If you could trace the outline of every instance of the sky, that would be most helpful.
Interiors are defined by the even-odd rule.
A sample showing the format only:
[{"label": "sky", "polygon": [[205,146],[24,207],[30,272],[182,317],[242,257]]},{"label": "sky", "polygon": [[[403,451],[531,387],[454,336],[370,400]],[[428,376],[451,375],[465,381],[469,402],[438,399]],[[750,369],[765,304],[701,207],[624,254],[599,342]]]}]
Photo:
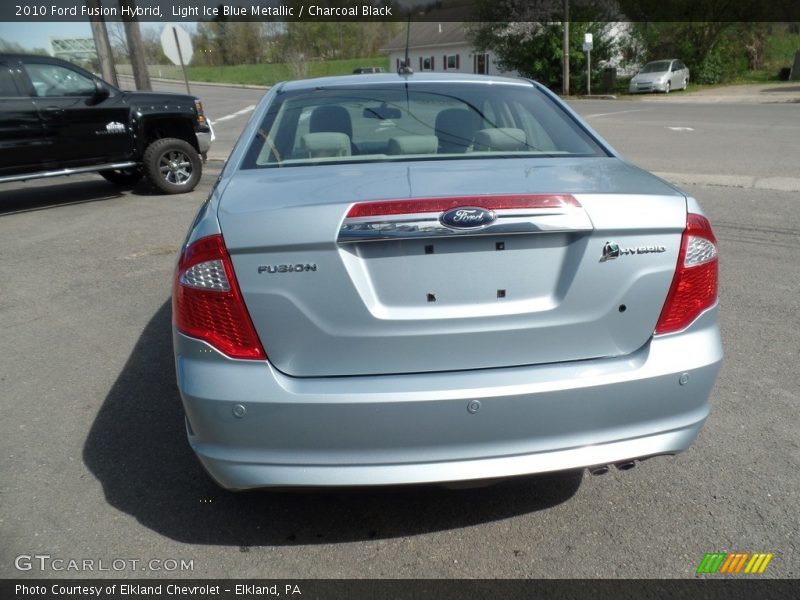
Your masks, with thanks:
[{"label": "sky", "polygon": [[[0,22],[0,39],[18,43],[27,49],[42,48],[49,51],[49,37],[92,37],[91,29],[88,22],[24,22],[18,23]],[[139,22],[141,29],[154,28],[160,33],[164,26],[174,24],[170,23]],[[174,25],[180,25],[188,30],[193,29],[193,23],[182,22]]]}]

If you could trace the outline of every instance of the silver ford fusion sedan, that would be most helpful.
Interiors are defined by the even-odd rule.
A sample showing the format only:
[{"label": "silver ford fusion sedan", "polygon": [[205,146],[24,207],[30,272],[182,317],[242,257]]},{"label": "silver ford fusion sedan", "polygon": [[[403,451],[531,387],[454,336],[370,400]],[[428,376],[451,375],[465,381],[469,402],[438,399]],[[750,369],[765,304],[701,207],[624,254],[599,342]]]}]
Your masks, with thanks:
[{"label": "silver ford fusion sedan", "polygon": [[554,95],[536,82],[496,77],[432,74],[377,74],[317,79],[276,84],[256,108],[209,198],[199,212],[184,243],[174,279],[173,312],[175,361],[189,441],[206,470],[223,487],[234,490],[276,486],[348,486],[464,482],[580,468],[628,467],[641,458],[678,453],[692,445],[709,412],[709,397],[722,357],[717,311],[718,243],[695,198],[627,162]]}]

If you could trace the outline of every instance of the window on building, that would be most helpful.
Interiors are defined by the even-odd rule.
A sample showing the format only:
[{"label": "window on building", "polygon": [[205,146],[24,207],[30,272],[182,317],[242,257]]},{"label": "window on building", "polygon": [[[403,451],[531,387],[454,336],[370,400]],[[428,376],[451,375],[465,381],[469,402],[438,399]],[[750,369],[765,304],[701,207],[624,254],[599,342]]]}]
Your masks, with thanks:
[{"label": "window on building", "polygon": [[444,58],[445,70],[455,70],[460,68],[460,64],[459,55],[446,55]]},{"label": "window on building", "polygon": [[434,71],[435,67],[434,57],[420,57],[420,71]]}]

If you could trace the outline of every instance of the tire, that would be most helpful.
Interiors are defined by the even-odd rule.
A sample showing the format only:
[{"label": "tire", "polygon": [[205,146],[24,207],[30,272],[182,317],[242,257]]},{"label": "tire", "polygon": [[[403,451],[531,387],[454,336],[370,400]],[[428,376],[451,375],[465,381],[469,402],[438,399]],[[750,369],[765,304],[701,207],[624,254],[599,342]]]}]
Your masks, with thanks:
[{"label": "tire", "polygon": [[666,84],[664,93],[667,94],[669,94],[671,89],[671,83],[669,80]]},{"label": "tire", "polygon": [[198,183],[202,174],[202,161],[196,149],[186,141],[175,138],[164,138],[153,141],[146,149],[143,156],[144,173],[153,186],[163,193],[168,194],[186,193],[192,191]]},{"label": "tire", "polygon": [[99,174],[108,181],[122,187],[130,187],[136,184],[144,175],[140,167],[134,167],[132,168],[99,171]]},{"label": "tire", "polygon": [[687,90],[688,89],[688,85],[689,81],[688,78],[685,78],[684,81],[683,90]]}]

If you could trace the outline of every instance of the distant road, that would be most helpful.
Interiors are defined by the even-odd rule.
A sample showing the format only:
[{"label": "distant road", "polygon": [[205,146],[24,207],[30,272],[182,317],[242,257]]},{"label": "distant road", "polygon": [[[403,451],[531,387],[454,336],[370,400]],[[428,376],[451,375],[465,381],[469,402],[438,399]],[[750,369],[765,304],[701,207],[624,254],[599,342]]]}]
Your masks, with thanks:
[{"label": "distant road", "polygon": [[[634,163],[679,184],[698,184],[791,191],[800,191],[800,122],[797,104],[689,103],[691,97],[675,93],[668,98],[658,97],[658,103],[645,100],[574,100],[569,103],[615,148]],[[251,112],[266,90],[230,86],[191,84],[191,92],[200,97],[213,124],[217,138],[209,155],[213,159],[226,159]],[[185,92],[184,83],[156,81],[153,88],[160,91]]]}]

